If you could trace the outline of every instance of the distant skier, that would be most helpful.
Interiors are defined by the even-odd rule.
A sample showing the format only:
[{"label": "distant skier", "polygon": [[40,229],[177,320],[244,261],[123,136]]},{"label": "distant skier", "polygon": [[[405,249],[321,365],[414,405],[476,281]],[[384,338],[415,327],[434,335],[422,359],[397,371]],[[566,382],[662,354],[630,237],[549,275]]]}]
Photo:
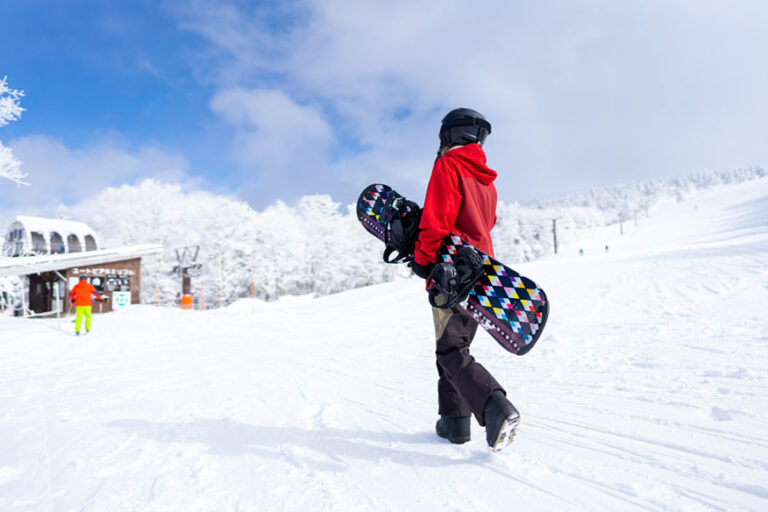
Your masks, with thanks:
[{"label": "distant skier", "polygon": [[[439,134],[440,145],[427,190],[420,225],[420,234],[414,251],[413,271],[421,278],[427,278],[436,261],[436,255],[447,233],[453,233],[493,257],[493,248],[490,233],[496,222],[497,193],[493,183],[498,173],[486,166],[486,156],[482,148],[486,136],[491,133],[491,125],[480,113],[468,108],[459,108],[451,111],[443,118]],[[485,426],[487,443],[495,450],[501,449],[511,441],[520,418],[519,413],[506,397],[506,392],[490,373],[470,355],[469,348],[478,326],[477,322],[457,307],[450,309],[432,309],[436,338],[436,353],[438,376],[438,411],[440,418],[435,426],[437,435],[459,445],[470,440],[470,415],[473,414],[480,425]]]},{"label": "distant skier", "polygon": [[75,334],[79,336],[83,317],[85,317],[85,332],[88,333],[91,327],[92,295],[96,296],[97,299],[104,300],[104,297],[90,284],[85,276],[81,276],[77,285],[74,286],[70,292],[70,302],[75,305],[76,310],[75,329]]}]

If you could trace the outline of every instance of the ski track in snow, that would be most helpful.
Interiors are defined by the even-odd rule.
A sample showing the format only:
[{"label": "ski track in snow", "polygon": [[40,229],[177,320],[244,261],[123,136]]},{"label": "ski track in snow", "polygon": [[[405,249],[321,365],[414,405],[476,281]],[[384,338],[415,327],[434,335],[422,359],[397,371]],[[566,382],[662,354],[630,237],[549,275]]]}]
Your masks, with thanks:
[{"label": "ski track in snow", "polygon": [[93,333],[80,339],[71,335],[71,321],[42,320],[0,319],[0,510],[586,510],[768,510],[768,313],[768,178],[742,184],[695,193],[685,203],[661,202],[620,237],[617,225],[590,230],[556,256],[515,267],[545,288],[552,302],[549,324],[539,344],[524,358],[506,353],[482,331],[477,335],[472,352],[504,385],[523,417],[515,442],[506,451],[493,455],[484,444],[484,431],[474,422],[472,442],[456,446],[435,437],[436,387],[431,320],[421,280],[411,279],[325,297],[286,297],[274,303],[242,301],[222,310],[191,312],[142,306],[94,318]]}]

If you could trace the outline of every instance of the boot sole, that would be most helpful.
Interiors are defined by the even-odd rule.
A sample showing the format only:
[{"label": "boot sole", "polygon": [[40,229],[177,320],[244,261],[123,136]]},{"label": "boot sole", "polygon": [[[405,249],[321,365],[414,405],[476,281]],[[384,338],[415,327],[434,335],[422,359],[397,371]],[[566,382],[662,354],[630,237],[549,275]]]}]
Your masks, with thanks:
[{"label": "boot sole", "polygon": [[491,447],[493,452],[499,452],[508,446],[513,441],[518,426],[520,422],[520,416],[519,413],[504,420],[500,428],[499,432],[495,441]]}]

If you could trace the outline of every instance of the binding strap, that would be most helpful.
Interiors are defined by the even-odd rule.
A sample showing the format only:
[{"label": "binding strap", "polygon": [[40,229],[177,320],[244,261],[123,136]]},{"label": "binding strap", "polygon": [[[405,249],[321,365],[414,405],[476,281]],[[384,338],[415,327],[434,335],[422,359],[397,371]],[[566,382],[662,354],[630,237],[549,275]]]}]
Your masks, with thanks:
[{"label": "binding strap", "polygon": [[385,243],[386,247],[383,254],[383,261],[392,264],[413,261],[415,245],[419,234],[419,225],[421,217],[421,209],[417,204],[404,198],[399,198],[391,204],[390,220],[385,230]]},{"label": "binding strap", "polygon": [[[482,257],[471,246],[462,246],[454,257],[452,263],[443,262],[436,265],[432,270],[426,282],[429,302],[432,307],[439,309],[448,309],[458,305],[466,299],[477,282],[484,273]],[[445,304],[439,304],[435,301],[439,295],[443,295],[446,300]]]}]

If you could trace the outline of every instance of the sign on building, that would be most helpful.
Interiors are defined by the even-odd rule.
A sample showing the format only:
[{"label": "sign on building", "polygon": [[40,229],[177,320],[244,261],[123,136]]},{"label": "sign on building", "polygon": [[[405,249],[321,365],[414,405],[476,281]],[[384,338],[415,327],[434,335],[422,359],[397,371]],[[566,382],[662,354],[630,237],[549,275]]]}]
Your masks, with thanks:
[{"label": "sign on building", "polygon": [[131,292],[116,291],[112,291],[112,310],[118,310],[122,308],[131,304]]}]

